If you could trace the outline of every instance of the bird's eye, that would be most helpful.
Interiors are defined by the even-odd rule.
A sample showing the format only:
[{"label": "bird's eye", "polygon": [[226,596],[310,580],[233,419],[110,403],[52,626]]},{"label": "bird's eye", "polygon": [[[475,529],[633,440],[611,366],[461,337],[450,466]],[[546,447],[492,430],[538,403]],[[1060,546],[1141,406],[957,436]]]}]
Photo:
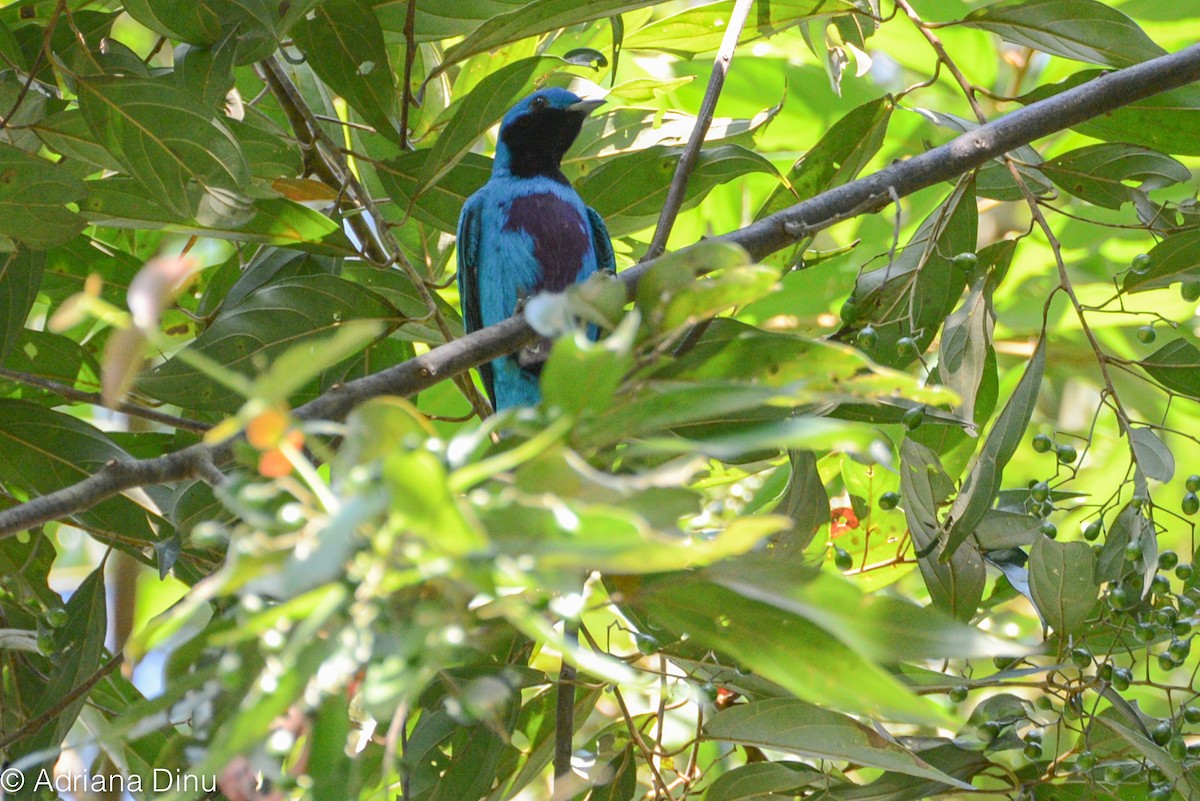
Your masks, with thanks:
[{"label": "bird's eye", "polygon": [[544,96],[539,96],[534,98],[531,104],[533,109],[538,110],[546,108],[548,105],[548,101]]}]

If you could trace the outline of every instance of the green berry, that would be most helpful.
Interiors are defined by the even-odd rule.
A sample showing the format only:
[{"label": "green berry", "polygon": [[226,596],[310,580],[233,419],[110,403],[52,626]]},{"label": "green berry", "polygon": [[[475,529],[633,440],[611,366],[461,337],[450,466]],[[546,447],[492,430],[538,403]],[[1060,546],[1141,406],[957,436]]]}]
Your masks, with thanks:
[{"label": "green berry", "polygon": [[999,670],[1004,670],[1015,664],[1018,660],[1014,658],[998,656],[993,658],[993,665]]},{"label": "green berry", "polygon": [[1137,273],[1144,273],[1150,268],[1151,262],[1151,257],[1147,254],[1142,253],[1134,257],[1131,263],[1132,270]]},{"label": "green berry", "polygon": [[1115,784],[1121,781],[1123,777],[1123,770],[1118,766],[1114,765],[1110,765],[1105,769],[1104,778],[1106,783],[1111,784]]},{"label": "green berry", "polygon": [[1192,632],[1192,624],[1186,620],[1178,620],[1172,626],[1172,634],[1177,637],[1186,637]]},{"label": "green berry", "polygon": [[1036,760],[1041,758],[1043,751],[1042,744],[1034,742],[1030,742],[1025,744],[1023,751],[1025,757],[1030,760]]},{"label": "green berry", "polygon": [[1089,650],[1085,648],[1080,647],[1072,650],[1070,656],[1072,663],[1078,668],[1082,670],[1088,668],[1092,663],[1092,656]]},{"label": "green berry", "polygon": [[1124,555],[1125,559],[1131,562],[1140,558],[1143,552],[1143,545],[1140,540],[1131,540],[1124,548]]},{"label": "green berry", "polygon": [[1137,624],[1135,628],[1135,636],[1142,642],[1149,642],[1153,640],[1157,633],[1156,627],[1150,623],[1143,622]]},{"label": "green berry", "polygon": [[1109,600],[1114,609],[1122,609],[1128,607],[1131,599],[1129,591],[1124,587],[1115,587],[1109,593]]},{"label": "green berry", "polygon": [[1047,500],[1050,494],[1050,490],[1047,482],[1043,481],[1038,481],[1030,489],[1030,495],[1034,501],[1041,503]]},{"label": "green berry", "polygon": [[1172,727],[1169,721],[1163,721],[1156,725],[1151,732],[1152,738],[1157,745],[1164,746],[1172,739],[1174,732]]},{"label": "green berry", "polygon": [[995,721],[985,721],[978,726],[982,734],[990,740],[995,739],[999,734],[1002,727],[1000,723]]},{"label": "green berry", "polygon": [[834,551],[834,562],[835,566],[838,570],[845,571],[850,570],[853,566],[853,557],[847,550],[835,546]]},{"label": "green berry", "polygon": [[1188,302],[1194,302],[1200,299],[1200,283],[1196,282],[1182,282],[1180,288],[1181,297]]},{"label": "green berry", "polygon": [[878,341],[878,334],[873,326],[867,325],[859,331],[856,340],[859,347],[864,350],[873,350]]},{"label": "green berry", "polygon": [[1170,570],[1177,566],[1179,561],[1177,553],[1171,550],[1166,550],[1160,553],[1158,561],[1158,570]]},{"label": "green berry", "polygon": [[1193,573],[1193,566],[1189,563],[1182,563],[1175,567],[1175,576],[1182,581],[1186,581],[1192,577]]},{"label": "green berry", "polygon": [[898,505],[900,501],[900,497],[898,493],[894,492],[885,492],[880,497],[878,501],[879,508],[883,510],[888,511],[895,509]]},{"label": "green berry", "polygon": [[36,638],[36,648],[39,654],[46,657],[50,657],[54,655],[56,650],[56,639],[52,633],[47,631],[40,631]]},{"label": "green berry", "polygon": [[1200,475],[1196,474],[1190,474],[1185,481],[1185,487],[1188,492],[1200,492]]},{"label": "green berry", "polygon": [[1195,492],[1187,492],[1184,496],[1181,503],[1181,509],[1185,515],[1191,516],[1196,514],[1200,509],[1200,496]]},{"label": "green berry", "polygon": [[965,272],[968,272],[975,267],[978,262],[978,257],[976,253],[970,252],[962,252],[953,257],[951,261],[952,265]]},{"label": "green berry", "polygon": [[920,350],[918,345],[914,338],[909,336],[904,336],[897,339],[896,344],[896,350],[898,355],[902,356],[906,356],[918,354]]},{"label": "green berry", "polygon": [[1103,662],[1097,669],[1097,677],[1103,681],[1111,682],[1114,671],[1113,665],[1109,662]]},{"label": "green berry", "polygon": [[964,686],[952,687],[948,694],[951,701],[955,703],[960,703],[966,700],[970,690]]},{"label": "green berry", "polygon": [[633,635],[634,642],[637,649],[642,655],[652,655],[658,653],[661,647],[660,641],[652,635],[636,631]]},{"label": "green berry", "polygon": [[1097,765],[1097,757],[1090,751],[1082,751],[1076,758],[1076,764],[1079,769],[1085,771],[1090,771]]},{"label": "green berry", "polygon": [[1051,437],[1045,434],[1038,434],[1033,438],[1032,445],[1035,452],[1044,453],[1050,451],[1053,446],[1053,441]]},{"label": "green berry", "polygon": [[1181,663],[1185,661],[1190,653],[1190,639],[1176,639],[1171,642],[1167,652],[1177,663]]},{"label": "green berry", "polygon": [[1152,325],[1145,325],[1138,328],[1136,332],[1136,336],[1139,341],[1145,344],[1149,344],[1154,342],[1156,338],[1156,333]]},{"label": "green berry", "polygon": [[1174,794],[1173,788],[1169,785],[1156,785],[1150,789],[1146,796],[1147,801],[1166,801],[1171,798]]},{"label": "green berry", "polygon": [[1045,521],[1040,525],[1040,530],[1043,535],[1050,539],[1056,539],[1057,535],[1057,529],[1055,525],[1049,521]]},{"label": "green berry", "polygon": [[64,607],[55,607],[48,611],[46,617],[47,621],[52,628],[60,628],[66,625],[69,620],[69,616]]},{"label": "green berry", "polygon": [[1157,657],[1157,661],[1160,669],[1166,671],[1173,670],[1177,665],[1176,661],[1173,658],[1168,652],[1162,652]]},{"label": "green berry", "polygon": [[1157,574],[1151,579],[1150,586],[1150,591],[1155,594],[1162,595],[1167,595],[1170,591],[1170,587],[1169,580],[1164,576]]},{"label": "green berry", "polygon": [[1072,446],[1068,444],[1063,444],[1058,447],[1057,452],[1057,458],[1059,463],[1066,465],[1072,464],[1077,460],[1078,456],[1077,450]]},{"label": "green berry", "polygon": [[1084,540],[1095,541],[1099,537],[1103,530],[1102,522],[1098,521],[1093,521],[1086,526],[1083,532]]},{"label": "green berry", "polygon": [[840,318],[843,323],[849,325],[854,323],[857,318],[858,312],[858,307],[852,296],[844,302],[840,310]]},{"label": "green berry", "polygon": [[922,424],[925,414],[925,406],[922,404],[909,409],[903,414],[901,421],[908,431],[914,430]]},{"label": "green berry", "polygon": [[1189,724],[1195,724],[1200,723],[1200,707],[1189,705],[1182,712],[1183,720]]},{"label": "green berry", "polygon": [[1036,698],[1034,703],[1036,708],[1043,711],[1049,711],[1053,710],[1054,706],[1052,698],[1047,695],[1041,695]]}]

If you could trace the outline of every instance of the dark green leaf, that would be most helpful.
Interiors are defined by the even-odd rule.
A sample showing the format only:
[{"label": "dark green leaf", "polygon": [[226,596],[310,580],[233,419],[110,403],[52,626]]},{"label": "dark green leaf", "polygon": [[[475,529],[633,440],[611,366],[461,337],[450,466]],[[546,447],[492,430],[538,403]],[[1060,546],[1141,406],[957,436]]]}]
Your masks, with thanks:
[{"label": "dark green leaf", "polygon": [[[0,399],[0,482],[42,495],[82,481],[114,459],[122,460],[128,457],[104,433],[78,418],[23,401]],[[116,535],[118,542],[154,542],[157,538],[148,521],[150,512],[127,497],[116,496],[72,517],[87,528]]]},{"label": "dark green leaf", "polygon": [[[1139,145],[1176,156],[1200,156],[1200,87],[1186,86],[1181,88],[1165,91],[1094,117],[1072,127],[1082,133],[1106,141]],[[1019,99],[1024,103],[1035,102],[1094,79],[1103,74],[1099,71],[1083,71],[1057,84],[1040,87]]]},{"label": "dark green leaf", "polygon": [[467,153],[432,186],[417,195],[420,178],[425,172],[432,150],[418,150],[376,165],[377,175],[384,188],[400,210],[410,212],[414,218],[447,232],[456,232],[458,218],[465,200],[486,182],[491,172],[491,160],[479,155]]},{"label": "dark green leaf", "polygon": [[180,221],[199,220],[203,225],[245,220],[247,200],[242,193],[251,173],[234,133],[211,110],[190,94],[164,80],[98,77],[78,81],[81,112],[97,139],[154,200]]},{"label": "dark green leaf", "polygon": [[1095,580],[1096,557],[1087,543],[1077,541],[1061,542],[1042,536],[1035,540],[1031,549],[1028,564],[1030,589],[1034,600],[1045,621],[1061,636],[1077,632],[1088,619],[1099,590]]},{"label": "dark green leaf", "polygon": [[723,710],[705,724],[703,733],[706,738],[732,742],[791,753],[810,758],[849,762],[926,778],[964,789],[971,786],[942,772],[896,741],[882,737],[879,733],[851,718],[795,699],[768,699]]},{"label": "dark green leaf", "polygon": [[1169,482],[1174,475],[1175,461],[1171,451],[1158,435],[1152,429],[1145,427],[1134,427],[1129,432],[1131,444],[1139,467],[1146,477],[1162,482]]},{"label": "dark green leaf", "polygon": [[987,574],[982,559],[974,543],[966,542],[945,562],[939,559],[934,546],[941,534],[937,510],[953,490],[953,485],[933,451],[907,437],[901,445],[901,493],[911,536],[917,549],[926,554],[919,558],[919,566],[934,603],[959,620],[970,620],[982,598]]},{"label": "dark green leaf", "polygon": [[1200,277],[1200,230],[1192,230],[1171,235],[1156,244],[1148,253],[1151,261],[1146,271],[1138,272],[1129,271],[1126,275],[1123,286],[1127,292],[1136,292],[1165,287],[1176,282]]},{"label": "dark green leaf", "polygon": [[[610,232],[615,238],[650,226],[657,220],[667,195],[681,151],[677,148],[657,146],[605,160],[603,164],[583,178],[577,188],[583,199],[603,217]],[[774,166],[761,155],[737,145],[722,145],[701,150],[694,169],[689,177],[683,209],[693,208],[716,186],[757,171],[777,176]]]},{"label": "dark green leaf", "polygon": [[26,319],[40,288],[45,260],[44,254],[22,248],[0,256],[0,364],[4,364],[23,332]]},{"label": "dark green leaf", "polygon": [[[1190,180],[1190,171],[1176,159],[1148,148],[1119,143],[1102,143],[1073,150],[1039,165],[1039,169],[1059,187],[1082,200],[1107,208],[1118,209],[1125,203],[1137,200],[1139,193]],[[1130,186],[1136,181],[1141,187]]]},{"label": "dark green leaf", "polygon": [[380,134],[397,140],[400,134],[396,122],[397,91],[380,24],[368,0],[324,0],[317,8],[297,22],[293,29],[296,42],[314,71],[330,88],[339,94]]},{"label": "dark green leaf", "polygon": [[89,128],[81,112],[76,107],[50,115],[31,128],[49,149],[68,158],[83,162],[91,167],[115,171],[121,171],[121,164],[101,145],[96,142],[96,137]]},{"label": "dark green leaf", "polygon": [[720,775],[709,786],[704,796],[704,801],[757,801],[761,799],[795,795],[797,791],[806,786],[827,781],[826,775],[803,763],[781,761],[753,763],[739,766]]},{"label": "dark green leaf", "polygon": [[4,143],[0,143],[0,235],[7,236],[34,249],[44,249],[66,241],[82,230],[85,222],[78,214],[66,208],[64,204],[80,201],[86,193],[86,187],[81,180],[57,165]]},{"label": "dark green leaf", "polygon": [[1196,399],[1200,398],[1200,350],[1185,339],[1181,338],[1166,344],[1140,362],[1140,366],[1154,379],[1168,390]]},{"label": "dark green leaf", "polygon": [[964,18],[963,25],[990,31],[1011,42],[1074,60],[1119,67],[1127,66],[1164,55],[1165,51],[1151,40],[1134,21],[1120,11],[1096,0],[1016,0],[1012,2],[994,3],[974,11]]},{"label": "dark green leaf", "polygon": [[949,558],[966,539],[987,510],[991,508],[1002,483],[1004,469],[1024,437],[1040,390],[1046,361],[1046,344],[1044,335],[1040,339],[1033,355],[1013,394],[998,417],[975,459],[949,513],[950,526],[942,560]]},{"label": "dark green leaf", "polygon": [[557,29],[608,17],[655,4],[661,0],[592,0],[582,4],[575,0],[533,0],[518,8],[489,18],[462,41],[447,50],[439,67],[431,73],[431,77],[437,75],[447,67],[475,55],[496,49],[504,44]]},{"label": "dark green leaf", "polygon": [[[350,320],[377,320],[389,326],[396,324],[396,310],[381,297],[365,288],[335,276],[314,275],[281,281],[254,292],[242,302],[223,311],[208,329],[197,338],[190,348],[225,368],[249,377],[266,368],[275,357],[299,343],[328,335]],[[137,383],[138,389],[152,397],[200,411],[234,412],[245,399],[175,356],[141,376]],[[302,395],[306,400],[315,394],[315,388]]]}]

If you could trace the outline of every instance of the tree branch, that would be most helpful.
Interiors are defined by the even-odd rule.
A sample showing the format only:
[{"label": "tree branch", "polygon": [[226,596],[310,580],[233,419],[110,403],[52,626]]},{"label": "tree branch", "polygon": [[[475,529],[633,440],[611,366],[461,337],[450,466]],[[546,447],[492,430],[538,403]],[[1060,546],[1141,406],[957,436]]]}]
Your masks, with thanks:
[{"label": "tree branch", "polygon": [[676,218],[685,199],[688,180],[694,167],[714,115],[717,103],[753,0],[738,0],[733,10],[716,57],[703,100],[692,131],[678,163],[651,242],[642,261],[656,258],[662,254]]},{"label": "tree branch", "polygon": [[[718,238],[744,247],[753,258],[761,258],[856,213],[884,208],[894,196],[903,196],[953,178],[1035,140],[1146,97],[1200,80],[1200,44],[1105,75],[959,136],[947,144],[821,194]],[[411,395],[532,342],[538,337],[523,319],[515,317],[467,335],[386,370],[336,387],[296,410],[301,419],[342,419],[357,405],[377,395]],[[197,477],[206,463],[227,460],[231,445],[213,447],[198,445],[154,459],[112,462],[84,481],[0,512],[0,537],[88,509],[101,501],[131,488]],[[655,264],[649,260],[618,275],[631,292],[639,278]]]}]

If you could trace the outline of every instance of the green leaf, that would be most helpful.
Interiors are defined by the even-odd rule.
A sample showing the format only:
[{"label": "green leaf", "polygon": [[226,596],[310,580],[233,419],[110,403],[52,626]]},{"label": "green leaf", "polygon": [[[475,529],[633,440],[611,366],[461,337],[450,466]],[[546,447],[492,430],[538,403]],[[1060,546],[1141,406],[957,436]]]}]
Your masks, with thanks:
[{"label": "green leaf", "polygon": [[78,81],[80,111],[99,142],[120,162],[124,170],[159,204],[177,220],[216,224],[245,218],[246,197],[242,194],[251,172],[235,135],[215,114],[192,95],[165,80],[100,77]]},{"label": "green leaf", "polygon": [[[624,47],[630,49],[660,51],[690,59],[697,54],[713,50],[721,44],[734,4],[733,0],[723,0],[690,8],[655,21],[625,37]],[[752,11],[739,38],[740,45],[791,28],[805,20],[849,13],[854,10],[853,4],[844,0],[773,0]]]},{"label": "green leaf", "polygon": [[557,408],[570,416],[599,412],[609,407],[624,376],[633,366],[632,354],[615,350],[604,343],[591,343],[580,335],[560,337],[555,343],[541,375],[543,398],[549,409]]},{"label": "green leaf", "polygon": [[1020,444],[1030,421],[1041,387],[1046,359],[1046,337],[1042,335],[1027,367],[1011,397],[997,418],[975,459],[949,513],[950,524],[946,543],[941,559],[948,559],[966,539],[992,504],[1002,484],[1004,469]]},{"label": "green leaf", "polygon": [[798,554],[807,548],[822,527],[830,523],[830,505],[827,491],[817,468],[817,461],[814,452],[803,450],[791,450],[789,454],[790,470],[787,483],[775,511],[788,517],[793,524],[778,535],[774,545],[784,554]]},{"label": "green leaf", "polygon": [[53,660],[53,668],[32,710],[31,718],[35,719],[44,714],[52,713],[41,728],[33,731],[18,740],[13,756],[33,754],[48,748],[55,754],[88,700],[89,692],[76,692],[96,671],[101,662],[107,630],[105,588],[103,579],[104,569],[102,565],[93,570],[72,593],[65,607],[68,622],[56,636],[58,649]]},{"label": "green leaf", "polygon": [[992,302],[992,290],[995,280],[987,271],[980,270],[972,279],[966,296],[958,308],[945,321],[940,341],[938,366],[940,379],[962,399],[956,411],[967,419],[973,419],[977,395],[992,348],[992,338],[996,317]]},{"label": "green leaf", "polygon": [[245,120],[227,119],[226,123],[237,137],[248,162],[254,177],[270,180],[280,177],[292,177],[303,172],[303,157],[298,146],[283,130],[267,117],[248,111]]},{"label": "green leaf", "polygon": [[83,182],[57,165],[4,143],[0,143],[0,235],[7,236],[32,248],[41,250],[66,241],[81,231],[86,223],[78,214],[64,207],[66,203],[78,202],[87,192]]},{"label": "green leaf", "polygon": [[1169,482],[1174,475],[1175,461],[1170,449],[1152,429],[1147,427],[1133,427],[1129,432],[1131,446],[1137,459],[1138,466],[1147,477],[1162,482]]},{"label": "green leaf", "polygon": [[[681,149],[658,146],[607,159],[579,182],[577,188],[583,199],[603,217],[612,236],[617,237],[648,227],[656,222],[666,198],[681,153]],[[752,173],[766,173],[778,177],[776,169],[767,159],[755,152],[736,145],[723,145],[701,150],[687,185],[683,210],[693,208],[716,186]]]},{"label": "green leaf", "polygon": [[[624,588],[628,602],[650,619],[652,626],[661,626],[679,636],[687,635],[685,644],[716,650],[738,665],[785,688],[799,698],[888,719],[929,722],[944,721],[946,715],[929,702],[912,695],[897,679],[855,653],[830,633],[802,617],[757,600],[751,599],[720,585],[679,574],[666,574],[659,579],[647,578],[640,587]],[[739,739],[713,734],[714,739]]]},{"label": "green leaf", "polygon": [[[697,120],[691,114],[648,108],[618,108],[609,112],[592,114],[584,123],[579,136],[564,158],[562,163],[564,174],[573,180],[597,167],[603,159],[660,145],[669,147],[686,145]],[[715,117],[705,134],[705,143],[736,144],[752,148],[756,135],[762,132],[782,107],[776,106],[758,113],[751,119]]]},{"label": "green leaf", "polygon": [[121,171],[121,164],[101,145],[96,142],[96,138],[78,108],[72,108],[48,116],[30,128],[49,149],[68,158],[82,162],[95,168],[117,171]]},{"label": "green leaf", "polygon": [[704,738],[737,743],[795,754],[809,758],[842,761],[934,780],[962,789],[971,789],[970,785],[952,777],[931,765],[895,740],[886,738],[871,728],[847,716],[794,699],[768,699],[723,710],[704,725]]},{"label": "green leaf", "polygon": [[1035,540],[1030,551],[1028,569],[1030,588],[1033,599],[1046,622],[1061,636],[1078,632],[1087,621],[1099,591],[1095,578],[1096,557],[1087,542],[1059,542],[1043,536]]},{"label": "green leaf", "polygon": [[393,139],[401,138],[396,121],[397,92],[380,23],[369,0],[325,0],[293,27],[293,36],[314,72],[334,91],[341,95],[378,133]]},{"label": "green leaf", "polygon": [[760,762],[741,765],[720,775],[709,785],[703,801],[759,801],[786,796],[795,796],[801,788],[827,781],[826,775],[803,763],[781,762]]},{"label": "green leaf", "polygon": [[[1190,180],[1190,172],[1187,167],[1172,157],[1144,147],[1119,143],[1102,143],[1073,150],[1041,164],[1038,169],[1063,190],[1083,200],[1106,208],[1119,209],[1124,203],[1135,201],[1147,191]],[[1129,185],[1136,181],[1140,186],[1136,187]]]},{"label": "green leaf", "polygon": [[418,194],[420,181],[432,154],[431,150],[417,150],[375,165],[378,177],[386,192],[401,210],[407,210],[416,219],[447,232],[456,232],[459,214],[466,199],[486,183],[492,170],[491,160],[477,154],[467,153],[434,184]]},{"label": "green leaf", "polygon": [[[37,495],[45,495],[86,479],[110,461],[128,459],[127,454],[102,432],[78,418],[21,400],[0,399],[0,481],[11,487],[18,487]],[[150,503],[143,495],[138,504],[123,495],[105,500],[89,509],[70,516],[88,530],[116,536],[117,543],[151,543],[158,539],[148,520],[151,513],[139,503]]]},{"label": "green leaf", "polygon": [[1200,350],[1185,339],[1180,338],[1166,344],[1138,363],[1152,378],[1168,390],[1195,399],[1200,399]]},{"label": "green leaf", "polygon": [[119,228],[146,229],[209,237],[242,243],[290,247],[312,253],[336,256],[353,255],[357,252],[338,223],[322,214],[301,204],[282,198],[266,198],[255,201],[244,211],[247,218],[235,222],[215,220],[205,223],[177,222],[166,211],[151,204],[146,198],[144,192],[128,179],[111,178],[94,185],[80,208],[89,221],[98,225]]},{"label": "green leaf", "polygon": [[925,446],[907,437],[901,445],[901,491],[910,532],[917,550],[926,554],[917,560],[931,597],[936,605],[960,620],[970,620],[982,598],[986,580],[986,569],[974,543],[965,542],[944,562],[938,558],[934,546],[941,534],[938,518],[939,507],[953,491],[953,484],[945,473],[936,454]]},{"label": "green leaf", "polygon": [[[421,0],[415,8],[414,23],[414,34],[418,42],[444,39],[464,35],[478,28],[482,23],[508,12],[517,10],[528,4],[531,0],[457,0],[453,3],[444,3],[437,0]],[[405,27],[409,2],[405,0],[379,0],[375,7],[384,29],[390,32],[402,33]]]},{"label": "green leaf", "polygon": [[160,34],[189,43],[204,46],[214,45],[227,34],[236,32],[237,63],[244,64],[268,57],[278,46],[276,28],[280,6],[271,0],[198,0],[183,4],[170,0],[126,0],[123,7],[129,15],[146,27]]},{"label": "green leaf", "polygon": [[756,214],[756,219],[761,219],[798,202],[856,178],[878,151],[882,144],[895,105],[890,97],[883,97],[858,106],[834,123],[815,145],[794,163],[787,177],[787,184],[776,188]]},{"label": "green leaf", "polygon": [[430,73],[430,78],[439,74],[449,66],[481,53],[492,51],[508,43],[554,30],[616,15],[657,4],[662,0],[590,0],[586,3],[580,3],[576,0],[533,0],[518,8],[490,17],[462,41],[449,48],[438,66]]},{"label": "green leaf", "polygon": [[44,254],[22,248],[0,256],[0,364],[4,364],[13,348],[22,335],[27,317],[40,289],[45,260]]},{"label": "green leaf", "polygon": [[1173,782],[1176,792],[1189,799],[1200,797],[1200,777],[1161,747],[1141,733],[1128,728],[1111,717],[1103,715],[1096,715],[1094,720],[1114,733],[1128,744],[1143,757],[1151,762]]},{"label": "green leaf", "polygon": [[901,336],[911,337],[922,352],[927,348],[961,296],[967,276],[952,265],[951,259],[960,252],[976,250],[978,218],[973,181],[968,180],[956,186],[950,195],[921,224],[904,249],[891,263],[859,274],[852,297],[858,308],[855,324],[860,327],[871,322],[877,333],[877,344],[867,351],[874,360],[887,366],[898,367],[911,363],[917,357],[914,352],[896,347]]},{"label": "green leaf", "polygon": [[[313,343],[353,320],[379,321],[390,326],[398,323],[396,310],[376,293],[338,277],[327,275],[314,275],[289,279],[267,285],[231,308],[225,309],[195,341],[189,349],[225,368],[246,376],[253,376],[281,354],[301,342]],[[244,399],[235,391],[215,381],[177,355],[142,375],[136,385],[139,390],[154,398],[200,411],[229,413],[237,410]],[[291,399],[296,404],[316,395],[316,386]]]},{"label": "green leaf", "polygon": [[963,20],[962,25],[992,31],[1007,41],[1070,59],[1121,68],[1160,56],[1166,52],[1151,40],[1134,21],[1120,11],[1096,0],[1015,0],[1011,2],[993,3],[970,13]]},{"label": "green leaf", "polygon": [[1039,537],[1043,536],[1040,530],[1043,521],[1039,518],[1027,514],[991,509],[983,515],[973,533],[973,537],[983,551],[1002,550],[1030,545]]},{"label": "green leaf", "polygon": [[1150,260],[1149,268],[1142,272],[1128,272],[1123,283],[1124,290],[1128,292],[1136,292],[1165,287],[1176,282],[1200,277],[1200,230],[1192,230],[1171,235],[1156,244],[1148,253]]},{"label": "green leaf", "polygon": [[516,101],[533,90],[540,81],[556,69],[563,67],[565,63],[561,58],[550,56],[536,56],[516,61],[488,75],[464,98],[430,150],[416,190],[418,195],[437,182],[469,151],[480,136],[499,121]]},{"label": "green leaf", "polygon": [[[1074,130],[1104,141],[1117,142],[1139,145],[1176,156],[1200,156],[1200,87],[1186,86],[1181,88],[1165,91],[1120,107],[1072,126]],[[1036,102],[1092,80],[1102,75],[1101,71],[1090,70],[1078,73],[1059,83],[1040,87],[1018,99],[1023,103]]]},{"label": "green leaf", "polygon": [[[453,556],[462,556],[480,551],[486,547],[487,539],[483,528],[473,515],[469,515],[461,498],[449,490],[445,468],[439,458],[428,450],[395,449],[383,459],[383,478],[390,491],[392,509],[399,524],[426,541],[427,545],[437,552]],[[383,412],[383,407],[377,407],[375,414]]]}]

